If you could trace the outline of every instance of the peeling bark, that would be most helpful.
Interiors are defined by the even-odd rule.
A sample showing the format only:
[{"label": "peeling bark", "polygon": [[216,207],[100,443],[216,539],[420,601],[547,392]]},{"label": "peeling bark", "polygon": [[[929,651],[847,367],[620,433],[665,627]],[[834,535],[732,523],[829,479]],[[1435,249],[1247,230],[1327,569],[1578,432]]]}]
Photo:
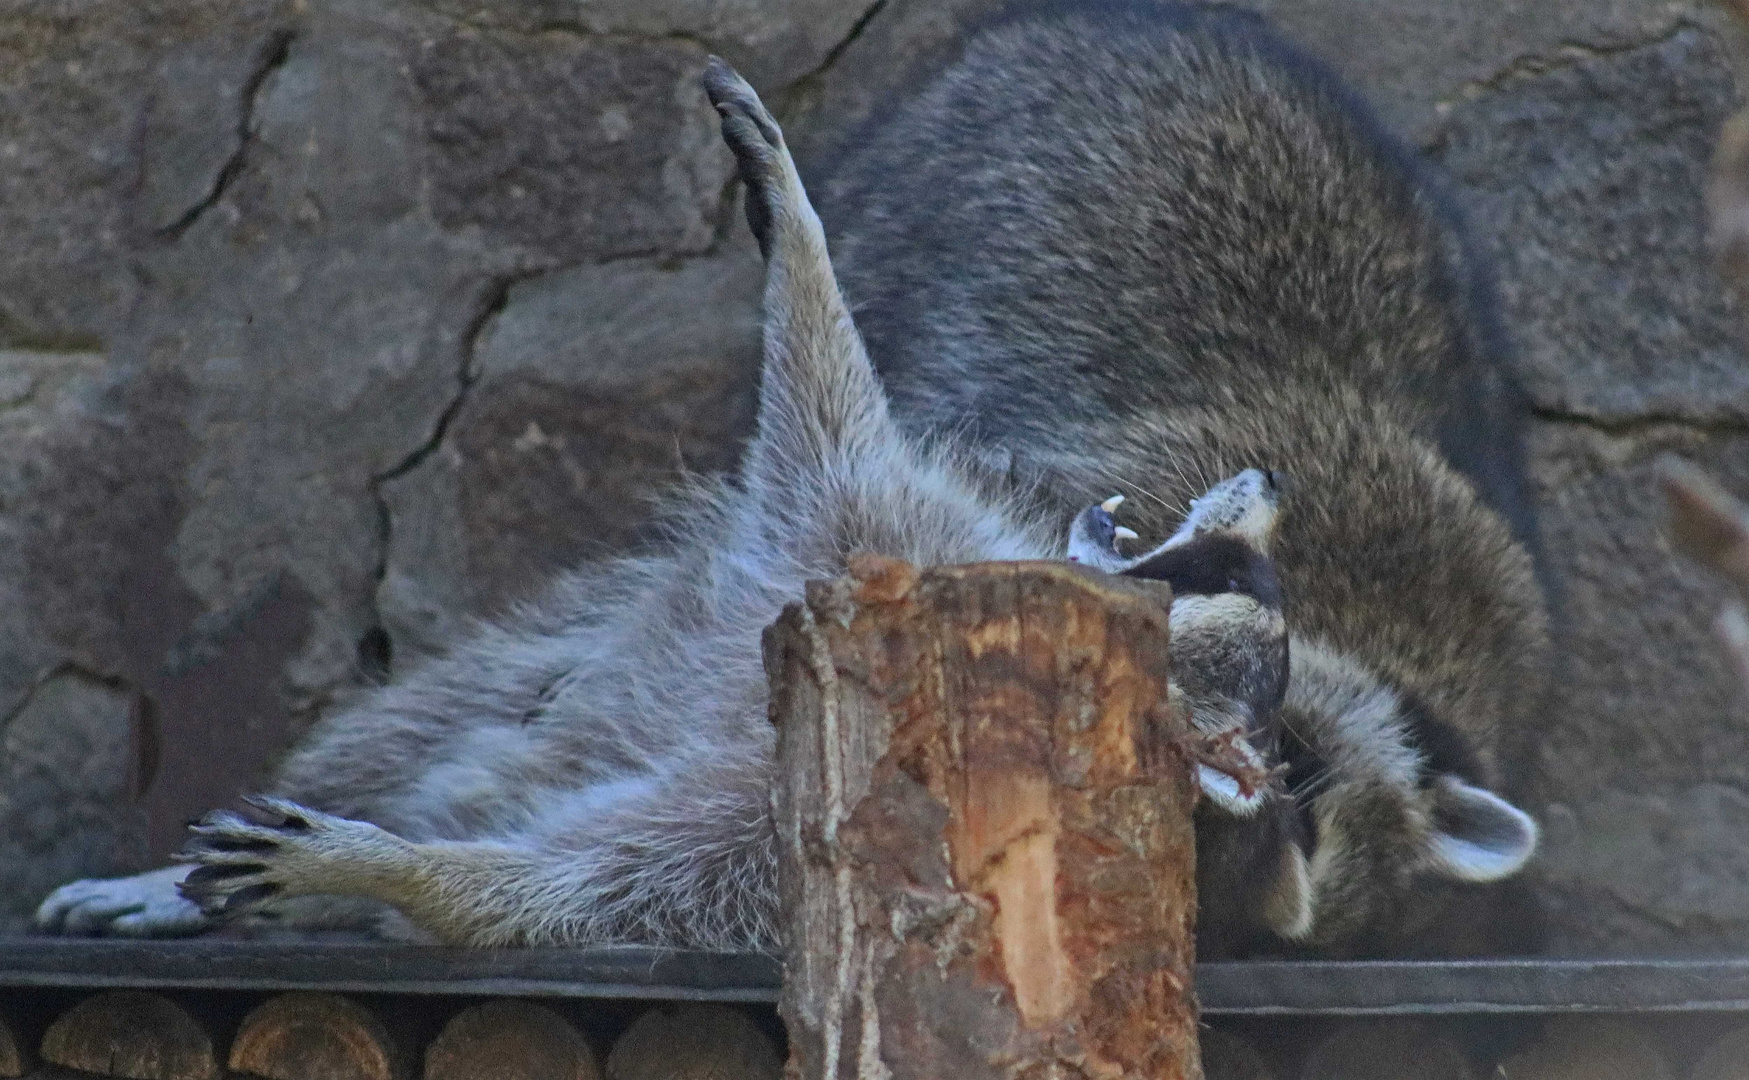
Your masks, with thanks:
[{"label": "peeling bark", "polygon": [[1019,1077],[1150,1077],[1200,1080],[1191,976],[1194,911],[1192,735],[1180,710],[1168,707],[1168,589],[1054,564],[984,564],[922,571],[890,560],[861,556],[845,580],[810,585],[806,603],[791,605],[765,638],[778,750],[774,806],[781,845],[781,885],[788,939],[783,1012],[791,1038],[790,1075],[810,1080]]}]

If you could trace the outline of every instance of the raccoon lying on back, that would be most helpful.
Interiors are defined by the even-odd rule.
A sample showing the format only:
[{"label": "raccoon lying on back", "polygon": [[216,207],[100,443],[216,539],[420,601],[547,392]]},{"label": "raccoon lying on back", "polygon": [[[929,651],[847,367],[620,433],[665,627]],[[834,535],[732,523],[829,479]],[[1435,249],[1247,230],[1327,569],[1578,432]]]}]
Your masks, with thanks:
[{"label": "raccoon lying on back", "polygon": [[1516,872],[1535,847],[1534,825],[1484,787],[1497,781],[1497,734],[1535,724],[1547,651],[1544,608],[1527,554],[1501,515],[1516,515],[1516,435],[1487,293],[1449,214],[1408,155],[1329,74],[1282,43],[1258,18],[1229,9],[1134,3],[1052,9],[985,29],[939,77],[858,136],[819,194],[840,277],[901,424],[913,432],[953,430],[1018,482],[1070,509],[1112,485],[1160,498],[1132,500],[1143,531],[1168,525],[1199,479],[1266,462],[1293,477],[1273,551],[1285,588],[1292,660],[1280,751],[1301,817],[1312,897],[1307,942],[1337,953],[1396,949],[1443,919],[1430,900],[1440,881],[1488,882]]},{"label": "raccoon lying on back", "polygon": [[[859,549],[927,564],[1066,555],[1096,567],[1172,581],[1174,687],[1202,726],[1268,744],[1288,671],[1279,585],[1266,554],[1277,512],[1276,476],[1251,467],[1210,490],[1172,536],[1152,553],[1127,560],[1116,551],[1115,500],[1068,518],[990,488],[952,443],[907,436],[898,429],[835,283],[823,234],[776,127],[748,86],[717,61],[705,81],[747,187],[748,216],[768,263],[765,352],[758,425],[738,481],[699,490],[677,510],[673,545],[640,559],[621,560],[565,578],[543,603],[319,724],[280,770],[262,822],[221,811],[196,824],[189,854],[200,866],[63,886],[39,908],[38,925],[68,932],[180,934],[290,896],[343,895],[392,905],[430,936],[465,945],[631,942],[737,949],[776,946],[775,841],[767,807],[772,748],[760,634],[810,578],[836,576]],[[1208,920],[1302,929],[1307,909],[1303,861],[1260,796],[1205,768],[1211,815],[1224,813],[1230,841],[1212,840],[1201,896]]]}]

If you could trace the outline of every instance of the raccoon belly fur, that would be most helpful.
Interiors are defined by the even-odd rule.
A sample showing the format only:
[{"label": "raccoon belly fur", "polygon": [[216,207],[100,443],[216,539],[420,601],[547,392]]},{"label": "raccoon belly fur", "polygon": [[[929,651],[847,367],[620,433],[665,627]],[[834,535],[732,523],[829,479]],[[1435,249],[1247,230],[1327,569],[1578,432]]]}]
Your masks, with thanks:
[{"label": "raccoon belly fur", "polygon": [[1518,492],[1515,405],[1485,276],[1434,182],[1331,74],[1281,41],[1259,18],[1227,8],[1166,4],[1038,4],[973,36],[959,57],[908,100],[850,138],[817,187],[841,279],[902,424],[914,432],[952,431],[1066,512],[1113,485],[1129,494],[1141,531],[1167,530],[1205,482],[1253,465],[1283,470],[1291,480],[1275,545],[1293,644],[1282,753],[1307,832],[1315,911],[1309,942],[1333,953],[1391,952],[1438,934],[1436,896],[1510,876],[1535,847],[1535,825],[1487,788],[1499,782],[1501,733],[1523,741],[1536,722],[1548,643]]}]

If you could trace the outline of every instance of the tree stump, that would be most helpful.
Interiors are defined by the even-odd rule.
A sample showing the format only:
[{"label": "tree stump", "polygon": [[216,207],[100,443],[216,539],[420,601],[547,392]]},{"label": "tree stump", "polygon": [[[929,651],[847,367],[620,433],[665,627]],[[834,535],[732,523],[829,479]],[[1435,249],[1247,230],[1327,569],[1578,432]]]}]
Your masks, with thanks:
[{"label": "tree stump", "polygon": [[51,1064],[100,1076],[147,1080],[215,1080],[220,1074],[211,1034],[180,1006],[158,995],[137,991],[111,991],[84,1000],[59,1017],[44,1033],[40,1056]]},{"label": "tree stump", "polygon": [[391,1038],[380,1021],[364,1007],[342,996],[320,993],[289,993],[270,999],[250,1012],[243,1020],[228,1056],[229,1070],[271,1080],[396,1080],[406,1074]]},{"label": "tree stump", "polygon": [[783,1063],[771,1039],[745,1012],[727,1006],[708,1004],[684,1004],[652,1008],[641,1016],[618,1038],[606,1062],[606,1080],[779,1080]]},{"label": "tree stump", "polygon": [[961,1080],[1047,1076],[1199,1078],[1193,975],[1194,880],[1192,755],[1199,749],[1181,711],[1168,704],[1168,588],[1053,563],[993,563],[919,571],[906,563],[866,556],[853,559],[849,578],[810,585],[805,602],[787,608],[764,642],[778,742],[774,793],[787,964],[781,1011],[789,1030],[792,1073],[804,1080]]},{"label": "tree stump", "polygon": [[599,1080],[600,1074],[591,1047],[571,1023],[551,1009],[531,1002],[492,1001],[466,1009],[450,1020],[426,1050],[423,1080]]}]

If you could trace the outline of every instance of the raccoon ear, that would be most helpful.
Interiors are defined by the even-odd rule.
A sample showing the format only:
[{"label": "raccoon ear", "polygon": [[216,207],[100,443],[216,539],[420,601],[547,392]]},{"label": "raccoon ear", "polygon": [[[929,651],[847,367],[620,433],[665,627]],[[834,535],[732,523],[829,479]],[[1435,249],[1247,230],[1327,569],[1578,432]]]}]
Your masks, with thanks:
[{"label": "raccoon ear", "polygon": [[1534,853],[1538,837],[1537,825],[1528,815],[1493,793],[1468,784],[1451,774],[1439,776],[1433,786],[1435,831],[1431,843],[1433,863],[1438,872],[1461,881],[1482,883],[1500,880],[1517,872]]}]

